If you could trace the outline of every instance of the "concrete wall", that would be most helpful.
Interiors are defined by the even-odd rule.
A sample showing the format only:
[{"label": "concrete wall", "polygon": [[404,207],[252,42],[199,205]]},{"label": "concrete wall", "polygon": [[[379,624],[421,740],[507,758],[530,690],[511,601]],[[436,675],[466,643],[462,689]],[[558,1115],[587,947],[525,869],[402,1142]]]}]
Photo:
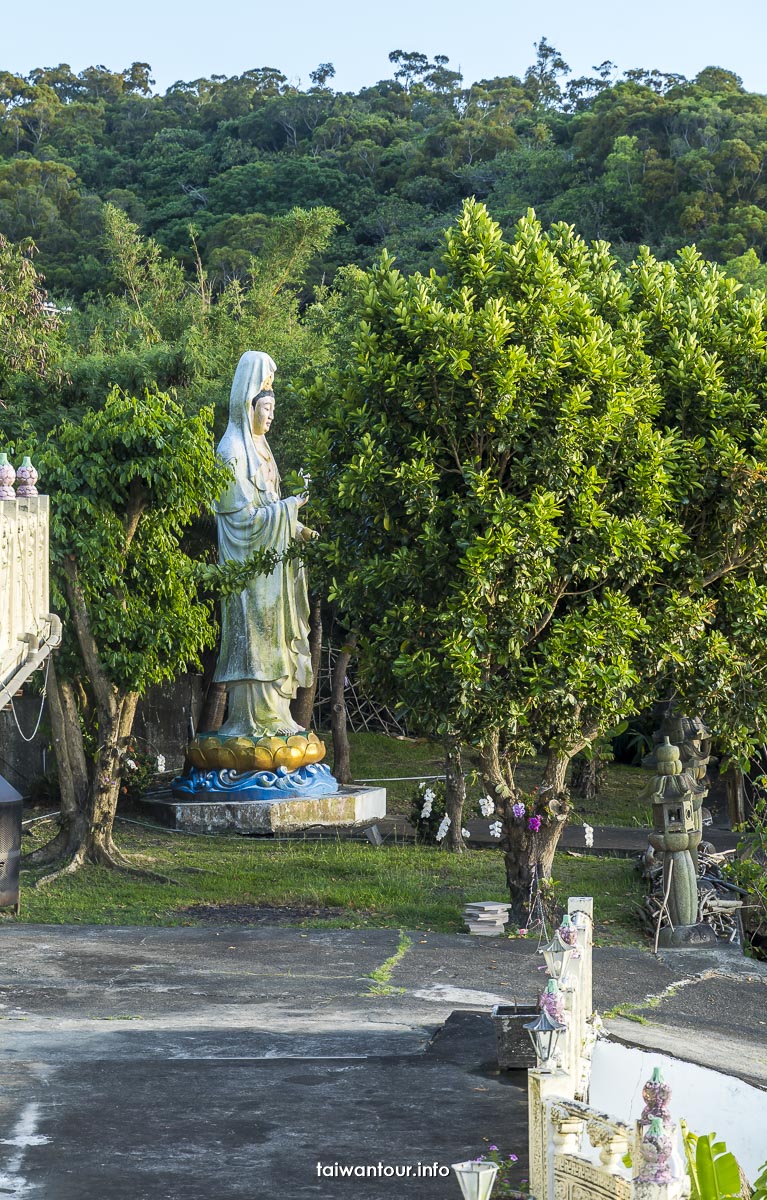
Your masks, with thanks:
[{"label": "concrete wall", "polygon": [[[150,753],[165,755],[167,770],[181,769],[189,733],[190,715],[196,724],[201,704],[201,675],[183,675],[172,684],[152,688],[139,705],[134,728],[137,747]],[[28,745],[18,734],[11,709],[0,711],[0,771],[23,795],[27,794],[31,785],[47,769],[55,769],[55,759],[50,748],[50,727],[46,711],[37,736]],[[15,707],[22,730],[28,735],[34,728],[40,708],[40,697],[28,694],[15,699]]]},{"label": "concrete wall", "polygon": [[[10,705],[0,712],[0,771],[17,790],[26,795],[30,786],[51,764],[49,745],[50,731],[46,726],[46,714],[44,713],[39,732],[29,745],[18,735]],[[22,729],[28,736],[34,729],[40,709],[40,696],[25,695],[14,699],[14,706]]]},{"label": "concrete wall", "polygon": [[651,1076],[653,1067],[659,1066],[672,1089],[671,1112],[674,1122],[684,1119],[693,1133],[704,1134],[714,1131],[726,1142],[753,1184],[767,1157],[767,1093],[736,1078],[659,1053],[600,1039],[594,1047],[589,1102],[594,1108],[609,1112],[628,1124],[637,1120],[643,1109],[642,1087]]},{"label": "concrete wall", "polygon": [[183,765],[186,746],[191,736],[190,717],[196,727],[201,707],[201,692],[202,676],[189,674],[180,677],[171,684],[152,688],[140,703],[134,724],[134,735],[138,748],[154,754],[162,754],[166,757],[166,770],[180,770]]}]

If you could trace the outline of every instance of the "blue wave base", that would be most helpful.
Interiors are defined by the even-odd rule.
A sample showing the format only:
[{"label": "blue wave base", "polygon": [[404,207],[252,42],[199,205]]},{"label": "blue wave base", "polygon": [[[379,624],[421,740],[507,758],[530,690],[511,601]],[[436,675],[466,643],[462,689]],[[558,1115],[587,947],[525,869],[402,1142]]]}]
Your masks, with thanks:
[{"label": "blue wave base", "polygon": [[212,800],[247,801],[259,800],[272,801],[318,797],[336,794],[340,786],[325,763],[315,763],[290,772],[282,766],[276,771],[255,771],[240,773],[227,769],[205,771],[193,767],[173,781],[171,788],[173,795],[181,800],[194,801]]}]

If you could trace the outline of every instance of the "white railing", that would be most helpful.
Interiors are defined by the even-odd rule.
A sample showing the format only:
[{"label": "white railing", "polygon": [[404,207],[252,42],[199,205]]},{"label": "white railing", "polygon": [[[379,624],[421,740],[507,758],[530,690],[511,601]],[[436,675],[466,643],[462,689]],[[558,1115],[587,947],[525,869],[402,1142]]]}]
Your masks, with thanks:
[{"label": "white railing", "polygon": [[689,1182],[678,1158],[670,1151],[675,1132],[666,1115],[652,1127],[648,1110],[632,1127],[612,1115],[595,1110],[587,1103],[592,1052],[601,1023],[592,1010],[592,948],[593,900],[589,897],[570,897],[567,911],[577,931],[577,956],[570,961],[564,985],[566,1032],[562,1035],[554,1060],[528,1072],[530,1193],[537,1200],[678,1200],[689,1194]]},{"label": "white railing", "polygon": [[59,618],[49,612],[49,501],[47,496],[18,496],[14,499],[0,500],[0,710],[9,703],[14,693],[60,641],[61,627]]}]

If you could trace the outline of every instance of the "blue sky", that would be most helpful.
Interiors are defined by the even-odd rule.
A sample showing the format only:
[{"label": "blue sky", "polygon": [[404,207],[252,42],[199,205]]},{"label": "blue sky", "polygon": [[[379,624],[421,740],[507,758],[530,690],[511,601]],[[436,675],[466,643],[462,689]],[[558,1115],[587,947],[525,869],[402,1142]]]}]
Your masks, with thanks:
[{"label": "blue sky", "polygon": [[372,4],[363,0],[272,0],[268,4],[258,0],[136,0],[108,7],[102,0],[38,0],[28,8],[17,3],[3,16],[0,68],[24,74],[35,67],[67,62],[76,70],[100,63],[117,70],[138,60],[151,63],[159,90],[179,79],[238,74],[252,67],[277,66],[295,83],[308,84],[309,73],[320,61],[333,61],[337,72],[334,87],[354,90],[391,74],[387,51],[397,48],[449,55],[452,67],[462,69],[466,81],[522,72],[534,59],[533,43],[543,35],[561,51],[576,75],[589,73],[592,65],[611,58],[621,70],[637,66],[679,72],[690,77],[707,65],[719,65],[739,73],[748,89],[767,93],[767,5],[764,0],[643,0],[635,5],[619,0],[550,0],[546,5],[513,0],[389,0]]}]

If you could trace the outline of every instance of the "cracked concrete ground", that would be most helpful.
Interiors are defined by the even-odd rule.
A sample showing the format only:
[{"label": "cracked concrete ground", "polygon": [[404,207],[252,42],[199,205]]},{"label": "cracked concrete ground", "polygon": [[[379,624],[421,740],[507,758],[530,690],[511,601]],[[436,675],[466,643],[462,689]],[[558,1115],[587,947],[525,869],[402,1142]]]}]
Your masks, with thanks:
[{"label": "cracked concrete ground", "polygon": [[[209,1200],[272,1194],[287,1198],[353,1196],[371,1200],[443,1197],[456,1187],[438,1178],[340,1179],[317,1174],[317,1164],[443,1165],[480,1153],[488,1138],[520,1155],[519,1176],[525,1175],[526,1117],[524,1072],[497,1073],[488,1011],[495,1001],[533,1001],[541,983],[533,942],[414,932],[383,984],[370,976],[404,946],[396,930],[303,930],[288,928],[90,928],[11,925],[1,928],[0,1021],[5,1071],[0,1100],[0,1195],[45,1200]],[[594,998],[612,1034],[716,1067],[717,1059],[752,1081],[767,1086],[767,969],[732,954],[690,951],[653,955],[633,949],[605,948],[594,951]]]}]

